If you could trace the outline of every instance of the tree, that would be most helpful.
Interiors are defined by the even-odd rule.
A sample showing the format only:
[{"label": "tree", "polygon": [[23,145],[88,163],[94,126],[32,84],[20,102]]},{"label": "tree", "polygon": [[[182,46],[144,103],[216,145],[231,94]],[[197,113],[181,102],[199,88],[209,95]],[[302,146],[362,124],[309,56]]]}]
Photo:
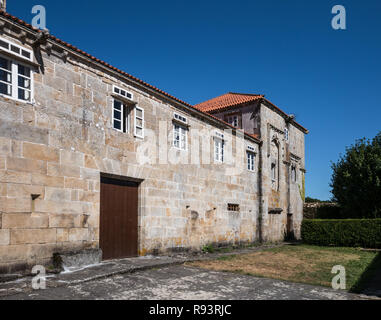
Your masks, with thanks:
[{"label": "tree", "polygon": [[333,197],[333,201],[337,202],[341,207],[343,216],[347,218],[381,218],[381,132],[371,141],[365,138],[356,141],[354,145],[347,147],[345,155],[340,157],[337,163],[332,163],[333,174],[331,181],[331,185]]}]

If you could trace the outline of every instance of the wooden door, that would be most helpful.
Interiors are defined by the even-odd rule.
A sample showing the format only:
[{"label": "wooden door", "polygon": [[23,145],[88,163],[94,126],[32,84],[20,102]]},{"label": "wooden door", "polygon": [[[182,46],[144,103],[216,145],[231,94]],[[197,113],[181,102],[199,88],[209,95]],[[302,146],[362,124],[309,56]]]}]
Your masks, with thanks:
[{"label": "wooden door", "polygon": [[101,179],[100,212],[100,247],[103,253],[103,260],[117,259],[137,256],[138,252],[138,184],[134,182],[125,181],[102,177]]}]

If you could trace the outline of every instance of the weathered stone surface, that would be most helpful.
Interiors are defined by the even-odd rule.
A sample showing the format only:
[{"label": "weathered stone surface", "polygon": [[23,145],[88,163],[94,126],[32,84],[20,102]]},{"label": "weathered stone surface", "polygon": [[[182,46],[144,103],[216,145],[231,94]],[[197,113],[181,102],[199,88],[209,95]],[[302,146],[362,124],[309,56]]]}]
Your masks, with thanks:
[{"label": "weathered stone surface", "polygon": [[7,197],[26,198],[31,199],[31,195],[35,195],[40,194],[43,198],[44,194],[44,187],[42,186],[37,185],[21,184],[22,183],[16,184],[11,183],[7,185]]},{"label": "weathered stone surface", "polygon": [[8,157],[7,160],[7,169],[20,172],[31,172],[35,173],[46,174],[47,170],[47,165],[45,161],[28,159],[22,158],[18,158]]},{"label": "weathered stone surface", "polygon": [[0,246],[6,246],[10,244],[10,230],[8,229],[0,229]]},{"label": "weathered stone surface", "polygon": [[36,128],[31,126],[6,120],[0,119],[0,137],[6,137],[12,139],[31,142],[43,144],[48,145],[48,131],[45,129]]},{"label": "weathered stone surface", "polygon": [[50,187],[63,188],[65,179],[64,177],[51,176],[40,174],[34,173],[31,177],[31,183],[34,185],[38,185]]},{"label": "weathered stone surface", "polygon": [[31,199],[25,198],[14,198],[0,197],[0,211],[5,212],[31,212],[32,207],[31,206]]},{"label": "weathered stone surface", "polygon": [[65,180],[65,188],[76,189],[87,190],[88,188],[88,183],[86,180],[75,178],[66,177]]},{"label": "weathered stone surface", "polygon": [[57,229],[57,242],[68,242],[69,240],[69,229]]},{"label": "weathered stone surface", "polygon": [[57,149],[51,148],[45,145],[35,144],[24,142],[23,145],[23,156],[26,158],[56,162],[60,161],[59,160],[59,154]]},{"label": "weathered stone surface", "polygon": [[69,230],[69,241],[84,241],[88,240],[89,233],[87,228],[74,228]]},{"label": "weathered stone surface", "polygon": [[3,213],[3,228],[12,229],[29,229],[44,228],[48,228],[49,224],[49,217],[47,214],[35,213]]},{"label": "weathered stone surface", "polygon": [[74,166],[65,165],[61,165],[53,163],[48,163],[48,167],[47,171],[49,176],[68,177],[73,177],[80,178],[81,174],[80,167]]},{"label": "weathered stone surface", "polygon": [[50,214],[49,217],[49,227],[54,228],[74,228],[75,224],[76,215],[72,214]]},{"label": "weathered stone surface", "polygon": [[24,244],[35,244],[56,243],[56,229],[12,229],[11,232],[11,245]]}]

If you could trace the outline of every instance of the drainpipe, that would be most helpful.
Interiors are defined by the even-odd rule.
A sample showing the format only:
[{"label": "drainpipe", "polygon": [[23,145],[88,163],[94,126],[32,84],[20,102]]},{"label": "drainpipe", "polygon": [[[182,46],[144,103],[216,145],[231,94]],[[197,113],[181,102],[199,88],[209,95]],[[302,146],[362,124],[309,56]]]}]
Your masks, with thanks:
[{"label": "drainpipe", "polygon": [[263,177],[264,173],[263,158],[263,153],[265,152],[262,137],[263,139],[262,130],[262,122],[261,107],[262,101],[261,99],[258,103],[258,111],[259,115],[258,120],[259,136],[261,140],[259,147],[259,153],[258,186],[259,197],[258,224],[258,239],[260,243],[263,243],[263,219],[264,215],[263,208],[264,199],[263,188]]}]

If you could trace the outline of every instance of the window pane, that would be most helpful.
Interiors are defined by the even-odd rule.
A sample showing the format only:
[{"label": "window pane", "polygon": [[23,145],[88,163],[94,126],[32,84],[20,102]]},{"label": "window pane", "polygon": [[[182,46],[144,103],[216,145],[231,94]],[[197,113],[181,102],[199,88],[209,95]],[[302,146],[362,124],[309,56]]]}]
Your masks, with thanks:
[{"label": "window pane", "polygon": [[16,53],[20,54],[20,49],[19,48],[12,45],[11,46],[11,51],[12,51]]},{"label": "window pane", "polygon": [[136,109],[136,117],[141,118],[143,118],[142,111],[143,110]]},{"label": "window pane", "polygon": [[7,42],[0,40],[0,46],[6,49],[9,49],[9,44]]},{"label": "window pane", "polygon": [[0,93],[3,94],[7,95],[11,95],[11,85],[8,85],[4,83],[0,82]]},{"label": "window pane", "polygon": [[22,50],[22,55],[27,58],[30,59],[31,57],[31,56],[30,52],[28,52],[24,50]]},{"label": "window pane", "polygon": [[30,91],[28,90],[24,90],[19,88],[18,91],[18,99],[28,101],[30,101]]},{"label": "window pane", "polygon": [[30,79],[25,78],[21,76],[19,76],[18,79],[18,86],[24,88],[30,89]]},{"label": "window pane", "polygon": [[120,130],[121,130],[121,122],[117,120],[114,120],[114,128]]},{"label": "window pane", "polygon": [[122,118],[121,113],[120,111],[116,110],[114,110],[114,119],[121,121]]},{"label": "window pane", "polygon": [[142,136],[143,134],[143,129],[141,128],[136,128],[136,135],[138,136]]},{"label": "window pane", "polygon": [[0,71],[0,80],[6,82],[11,83],[12,79],[11,81],[11,73],[1,70]]},{"label": "window pane", "polygon": [[0,68],[1,68],[11,71],[11,65],[10,61],[4,58],[1,58],[0,56]]},{"label": "window pane", "polygon": [[22,65],[18,65],[18,71],[19,75],[23,75],[30,78],[30,68],[26,67],[25,67]]},{"label": "window pane", "polygon": [[143,120],[141,119],[136,119],[136,126],[141,127],[143,127]]},{"label": "window pane", "polygon": [[114,100],[114,109],[121,111],[122,106],[121,102],[120,102],[116,100]]}]

